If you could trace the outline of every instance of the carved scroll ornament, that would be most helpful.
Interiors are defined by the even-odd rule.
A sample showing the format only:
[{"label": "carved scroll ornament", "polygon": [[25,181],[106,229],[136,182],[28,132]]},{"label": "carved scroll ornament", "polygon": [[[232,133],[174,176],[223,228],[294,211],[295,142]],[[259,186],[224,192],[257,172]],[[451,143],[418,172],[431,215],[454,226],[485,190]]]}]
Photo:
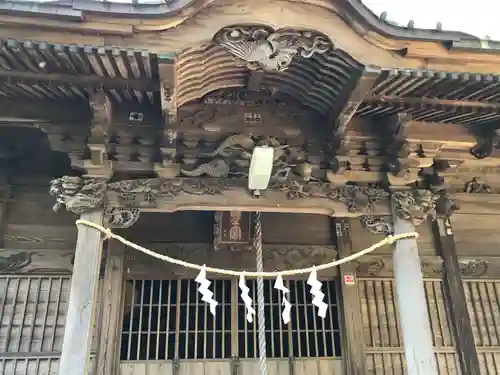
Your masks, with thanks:
[{"label": "carved scroll ornament", "polygon": [[334,49],[333,44],[326,36],[314,31],[300,31],[289,29],[281,29],[274,31],[271,27],[255,26],[232,26],[221,29],[214,37],[214,42],[219,45],[237,58],[245,62],[247,67],[252,70],[283,71],[287,69],[295,56],[299,55],[303,58],[309,58],[315,54],[323,54]]},{"label": "carved scroll ornament", "polygon": [[139,219],[140,214],[140,210],[136,208],[110,207],[106,207],[104,211],[104,217],[107,222],[107,226],[111,228],[128,228],[135,224]]},{"label": "carved scroll ornament", "polygon": [[428,219],[434,220],[437,214],[436,209],[436,204],[440,196],[428,190],[411,190],[413,191],[394,192],[392,195],[392,200],[395,207],[395,214],[405,220],[411,221],[414,225],[418,225]]},{"label": "carved scroll ornament", "polygon": [[491,194],[492,190],[491,186],[480,180],[474,177],[469,181],[465,183],[464,190],[466,193],[475,194]]},{"label": "carved scroll ornament", "polygon": [[363,227],[373,234],[378,234],[387,235],[393,233],[393,224],[390,216],[377,216],[365,215],[360,218],[361,223]]},{"label": "carved scroll ornament", "polygon": [[[393,277],[393,265],[392,258],[388,256],[384,257],[363,257],[356,261],[356,272],[358,277]],[[484,260],[459,260],[459,268],[461,276],[465,278],[473,278],[484,277],[488,271],[488,262]],[[443,260],[438,257],[427,257],[421,260],[421,270],[423,278],[442,278],[444,274]],[[491,273],[486,277],[496,277],[496,273]]]},{"label": "carved scroll ornament", "polygon": [[[56,198],[56,203],[53,208],[57,213],[63,206],[68,211],[78,214],[102,208],[104,202],[107,189],[107,183],[103,181],[73,176],[63,176],[63,177],[53,180],[50,187],[49,194]],[[139,209],[129,208],[107,207],[104,210],[104,218],[108,225],[113,228],[128,228],[137,222],[140,213]]]},{"label": "carved scroll ornament", "polygon": [[106,182],[94,179],[71,176],[64,176],[60,178],[52,180],[49,193],[56,198],[56,203],[53,208],[57,213],[64,206],[67,211],[79,214],[89,211],[101,208],[104,201],[107,186]]},{"label": "carved scroll ornament", "polygon": [[[174,199],[183,195],[195,195],[199,196],[216,195],[223,195],[231,191],[246,192],[246,181],[242,180],[219,179],[213,178],[178,178],[176,179],[155,179],[131,180],[108,183],[108,191],[122,205],[128,207],[157,207],[159,199]],[[344,204],[349,212],[355,213],[360,212],[374,212],[376,204],[387,199],[388,193],[382,189],[353,186],[335,186],[329,183],[314,182],[287,181],[272,183],[266,191],[281,193],[284,199],[291,200],[298,200],[308,198],[320,198]]]}]

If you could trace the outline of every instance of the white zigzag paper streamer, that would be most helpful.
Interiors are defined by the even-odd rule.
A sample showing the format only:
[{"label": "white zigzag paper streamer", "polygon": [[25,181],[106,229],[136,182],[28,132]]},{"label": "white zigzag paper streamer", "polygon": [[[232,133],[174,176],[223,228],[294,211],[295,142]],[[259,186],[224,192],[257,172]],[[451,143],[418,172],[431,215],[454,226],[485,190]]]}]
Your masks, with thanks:
[{"label": "white zigzag paper streamer", "polygon": [[282,304],[284,307],[282,313],[282,317],[284,324],[288,324],[290,322],[291,318],[291,305],[289,301],[287,299],[287,293],[289,293],[289,289],[284,285],[283,279],[281,275],[279,275],[276,279],[274,286],[274,288],[282,292]]},{"label": "white zigzag paper streamer", "polygon": [[327,309],[328,305],[324,302],[324,298],[325,294],[321,290],[322,284],[317,278],[317,271],[313,270],[310,275],[306,283],[311,286],[310,292],[313,296],[312,304],[318,307],[318,316],[324,318],[326,317]]},{"label": "white zigzag paper streamer", "polygon": [[216,314],[216,307],[218,303],[213,297],[213,292],[209,290],[211,283],[206,277],[206,272],[204,268],[203,268],[198,275],[194,281],[199,284],[198,291],[202,296],[202,301],[203,301],[209,304],[211,313],[214,317]]},{"label": "white zigzag paper streamer", "polygon": [[241,291],[240,297],[244,303],[246,310],[246,318],[249,323],[253,323],[253,317],[255,316],[256,312],[256,311],[252,305],[252,300],[249,294],[250,289],[246,286],[245,279],[244,275],[240,275],[239,282],[239,287]]}]

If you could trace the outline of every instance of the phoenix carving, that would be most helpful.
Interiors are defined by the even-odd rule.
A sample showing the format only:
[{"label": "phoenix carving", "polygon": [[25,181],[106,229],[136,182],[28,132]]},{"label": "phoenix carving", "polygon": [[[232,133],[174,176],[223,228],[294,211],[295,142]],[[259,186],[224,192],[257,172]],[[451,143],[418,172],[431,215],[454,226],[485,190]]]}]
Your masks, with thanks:
[{"label": "phoenix carving", "polygon": [[255,70],[276,71],[280,72],[286,70],[291,63],[294,57],[298,55],[303,58],[309,58],[316,54],[323,54],[334,49],[333,43],[326,36],[314,31],[299,31],[291,29],[281,29],[274,31],[270,27],[254,26],[232,26],[221,29],[214,37],[214,42],[226,50],[234,56],[246,62],[246,66],[251,70]]}]

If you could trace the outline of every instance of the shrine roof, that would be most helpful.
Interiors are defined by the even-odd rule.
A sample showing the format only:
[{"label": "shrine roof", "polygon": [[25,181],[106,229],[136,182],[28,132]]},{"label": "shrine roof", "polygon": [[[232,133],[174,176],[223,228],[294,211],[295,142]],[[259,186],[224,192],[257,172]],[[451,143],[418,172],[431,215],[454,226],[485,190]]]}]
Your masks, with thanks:
[{"label": "shrine roof", "polygon": [[[500,43],[494,40],[500,40],[500,35],[496,38],[496,21],[490,25],[482,18],[480,25],[470,30],[471,22],[459,22],[455,20],[457,12],[449,12],[449,7],[445,1],[441,1],[440,7],[448,11],[442,12],[436,11],[442,19],[444,29],[438,29],[421,18],[416,20],[416,27],[403,27],[403,23],[408,23],[415,13],[414,7],[409,6],[401,0],[388,0],[384,2],[373,0],[342,0],[340,3],[341,15],[348,23],[353,20],[367,24],[373,31],[392,38],[445,42],[449,48],[473,50],[500,50]],[[182,12],[185,8],[196,7],[202,8],[211,4],[216,0],[8,0],[0,3],[0,13],[17,16],[37,16],[85,22],[84,14],[100,14],[118,18],[123,17],[141,18],[172,17]],[[445,29],[448,23],[458,29],[454,31]],[[388,19],[383,19],[379,14],[385,11],[388,15]],[[493,36],[493,40],[485,40],[486,35]],[[426,18],[433,19],[426,10]],[[418,24],[424,24],[426,28],[418,28]],[[432,5],[434,9],[436,5],[434,1]]]}]

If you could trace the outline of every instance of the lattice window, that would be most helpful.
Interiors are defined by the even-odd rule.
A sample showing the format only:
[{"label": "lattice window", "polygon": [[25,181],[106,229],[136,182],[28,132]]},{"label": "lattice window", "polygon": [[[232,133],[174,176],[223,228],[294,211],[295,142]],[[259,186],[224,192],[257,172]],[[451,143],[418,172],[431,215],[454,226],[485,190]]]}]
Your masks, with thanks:
[{"label": "lattice window", "polygon": [[70,277],[22,277],[10,276],[0,278],[0,353],[38,353],[57,352],[61,350],[67,306],[69,297]]},{"label": "lattice window", "polygon": [[[324,283],[325,302],[329,305],[326,319],[319,318],[316,313],[315,308],[311,303],[311,297],[308,286],[305,281],[291,281],[285,282],[290,290],[290,301],[292,305],[291,321],[288,325],[284,325],[281,318],[282,304],[281,296],[273,286],[275,280],[264,280],[264,292],[266,323],[266,354],[267,358],[302,357],[341,357],[341,339],[339,325],[337,296],[335,283],[331,281]],[[244,358],[258,358],[257,322],[249,323],[245,320],[245,311],[243,303],[238,301],[238,335],[239,357]],[[256,280],[247,280],[253,301],[257,301]]]},{"label": "lattice window", "polygon": [[213,282],[211,288],[220,304],[217,309],[216,318],[211,315],[206,304],[202,302],[197,291],[197,284],[192,280],[141,280],[133,282],[131,304],[125,307],[125,314],[122,335],[121,360],[130,360],[194,359],[231,358],[231,281],[217,280]]},{"label": "lattice window", "polygon": [[[258,358],[257,331],[257,323],[246,323],[244,305],[240,299],[236,298],[237,280],[215,280],[210,288],[215,294],[215,298],[220,304],[215,318],[209,313],[207,305],[201,300],[197,290],[197,284],[192,280],[173,281],[159,280],[131,280],[131,302],[126,305],[122,333],[121,360],[208,359],[229,358],[234,355],[243,358]],[[273,287],[274,280],[265,280],[265,297],[267,354],[268,358],[307,357],[341,357],[341,347],[336,286],[333,281],[324,283],[325,300],[330,305],[326,319],[318,318],[314,307],[311,303],[309,288],[304,281],[291,281],[287,283],[291,291],[292,319],[289,325],[284,325],[281,318],[282,302],[280,295]],[[257,301],[255,280],[247,280],[253,300]]]},{"label": "lattice window", "polygon": [[57,372],[64,331],[67,307],[69,298],[70,280],[69,276],[53,276],[49,277],[35,276],[20,276],[10,275],[0,277],[0,374],[7,375],[15,375],[20,374],[27,375],[50,374]]}]

